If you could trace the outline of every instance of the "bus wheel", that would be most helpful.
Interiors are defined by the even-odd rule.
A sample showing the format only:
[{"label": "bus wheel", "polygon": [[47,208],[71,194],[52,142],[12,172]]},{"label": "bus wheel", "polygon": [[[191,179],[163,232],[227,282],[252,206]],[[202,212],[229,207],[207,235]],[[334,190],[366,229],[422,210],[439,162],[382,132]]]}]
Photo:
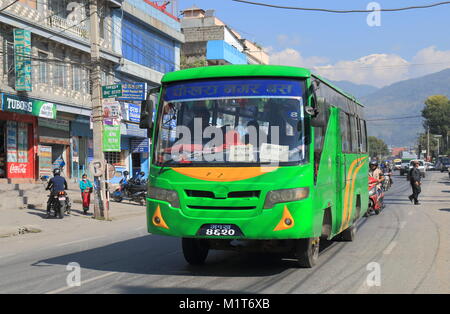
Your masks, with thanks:
[{"label": "bus wheel", "polygon": [[354,223],[353,225],[343,231],[340,235],[340,240],[342,241],[351,242],[355,240],[356,234],[356,227]]},{"label": "bus wheel", "polygon": [[296,257],[298,260],[298,265],[303,268],[311,268],[317,263],[319,255],[319,244],[320,240],[318,237],[316,238],[298,239],[296,242],[296,248],[295,246],[296,253]]},{"label": "bus wheel", "polygon": [[204,264],[208,254],[209,250],[208,244],[205,240],[189,238],[182,238],[182,244],[183,254],[187,262],[192,265],[200,265]]}]

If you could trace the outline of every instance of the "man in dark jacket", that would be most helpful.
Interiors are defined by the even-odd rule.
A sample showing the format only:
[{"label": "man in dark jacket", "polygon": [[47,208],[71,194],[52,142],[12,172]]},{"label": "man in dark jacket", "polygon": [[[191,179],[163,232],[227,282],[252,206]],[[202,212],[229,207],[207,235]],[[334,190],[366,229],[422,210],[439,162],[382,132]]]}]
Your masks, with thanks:
[{"label": "man in dark jacket", "polygon": [[420,205],[420,204],[418,200],[418,196],[421,192],[421,176],[420,172],[418,168],[419,166],[419,162],[414,160],[413,164],[413,168],[412,168],[409,173],[410,183],[412,188],[412,192],[413,194],[409,196],[409,199],[412,203],[414,199],[414,205]]},{"label": "man in dark jacket", "polygon": [[53,170],[54,177],[50,179],[46,188],[46,190],[50,190],[51,194],[48,200],[47,205],[47,215],[50,215],[50,206],[51,200],[53,195],[57,194],[59,192],[63,192],[68,189],[68,187],[66,179],[60,175],[60,170],[61,169],[57,168]]}]

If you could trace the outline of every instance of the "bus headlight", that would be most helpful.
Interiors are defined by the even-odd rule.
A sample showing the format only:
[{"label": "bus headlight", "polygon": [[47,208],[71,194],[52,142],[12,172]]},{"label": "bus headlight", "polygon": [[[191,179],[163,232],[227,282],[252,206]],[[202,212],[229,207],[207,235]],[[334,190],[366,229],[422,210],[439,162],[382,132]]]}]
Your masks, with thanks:
[{"label": "bus headlight", "polygon": [[270,191],[267,195],[265,200],[264,209],[274,208],[272,207],[278,203],[282,203],[296,201],[304,199],[309,196],[309,188],[296,188],[292,189],[287,189]]},{"label": "bus headlight", "polygon": [[149,187],[148,192],[148,197],[152,199],[164,201],[168,202],[171,206],[176,208],[180,208],[180,203],[177,191],[165,189],[153,187]]}]

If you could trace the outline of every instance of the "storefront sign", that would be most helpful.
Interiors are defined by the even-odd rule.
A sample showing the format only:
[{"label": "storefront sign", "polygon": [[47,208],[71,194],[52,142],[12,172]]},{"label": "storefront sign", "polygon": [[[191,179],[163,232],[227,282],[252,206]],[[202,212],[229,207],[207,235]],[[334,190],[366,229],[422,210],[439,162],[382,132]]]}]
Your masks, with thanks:
[{"label": "storefront sign", "polygon": [[112,101],[108,99],[104,99],[103,102],[103,110],[104,114],[103,115],[105,119],[119,119],[121,114],[121,110],[120,103],[116,101]]},{"label": "storefront sign", "polygon": [[32,91],[32,85],[31,78],[32,74],[31,57],[31,33],[29,30],[19,29],[14,29],[14,50],[15,70],[16,78],[15,89],[18,91]]},{"label": "storefront sign", "polygon": [[39,145],[39,153],[38,151],[39,157],[39,177],[48,177],[52,176],[52,148],[51,146],[47,146]]},{"label": "storefront sign", "polygon": [[44,127],[52,129],[60,130],[64,131],[69,132],[70,128],[70,124],[69,121],[64,120],[60,120],[43,118],[39,118],[38,121],[38,123],[40,127]]},{"label": "storefront sign", "polygon": [[147,130],[145,129],[140,129],[138,125],[130,124],[127,123],[126,125],[127,129],[126,131],[126,135],[138,137],[147,138]]},{"label": "storefront sign", "polygon": [[112,98],[121,97],[122,95],[122,85],[120,84],[116,84],[112,85],[102,86],[102,94],[103,98]]},{"label": "storefront sign", "polygon": [[146,96],[147,84],[145,83],[122,83],[122,96],[118,98],[118,100],[127,101],[141,101],[145,100]]},{"label": "storefront sign", "polygon": [[104,125],[103,128],[103,151],[106,152],[119,152],[121,151],[121,147],[120,142],[121,138],[120,125],[119,126],[113,125]]},{"label": "storefront sign", "polygon": [[131,142],[131,147],[132,153],[148,153],[149,151],[149,139],[147,138],[143,139],[132,139]]},{"label": "storefront sign", "polygon": [[15,163],[18,161],[17,158],[17,122],[15,121],[7,121],[7,162],[10,163]]},{"label": "storefront sign", "polygon": [[44,101],[15,96],[11,95],[3,94],[2,99],[2,110],[7,111],[14,112],[22,114],[28,114],[44,118],[55,119],[56,117],[56,105],[52,103]]}]

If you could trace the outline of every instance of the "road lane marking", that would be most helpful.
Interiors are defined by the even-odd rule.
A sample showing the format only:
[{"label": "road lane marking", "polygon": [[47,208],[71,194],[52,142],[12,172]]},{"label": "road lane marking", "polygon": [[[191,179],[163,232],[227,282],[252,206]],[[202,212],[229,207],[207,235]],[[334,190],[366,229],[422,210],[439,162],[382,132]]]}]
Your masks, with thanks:
[{"label": "road lane marking", "polygon": [[75,241],[63,243],[56,245],[57,247],[66,246],[68,245],[80,243],[89,241],[104,238],[102,237],[96,237],[92,238],[89,238]]},{"label": "road lane marking", "polygon": [[398,242],[395,241],[391,242],[389,246],[385,249],[383,253],[384,255],[388,255],[392,253],[393,249],[396,247],[397,243]]},{"label": "road lane marking", "polygon": [[78,288],[82,287],[84,283],[85,284],[98,280],[105,278],[118,273],[119,272],[111,272],[104,274],[81,282],[81,283],[80,287],[77,286],[73,287],[68,286],[54,290],[44,293],[46,294],[55,294],[63,292],[69,290],[73,288]]}]

